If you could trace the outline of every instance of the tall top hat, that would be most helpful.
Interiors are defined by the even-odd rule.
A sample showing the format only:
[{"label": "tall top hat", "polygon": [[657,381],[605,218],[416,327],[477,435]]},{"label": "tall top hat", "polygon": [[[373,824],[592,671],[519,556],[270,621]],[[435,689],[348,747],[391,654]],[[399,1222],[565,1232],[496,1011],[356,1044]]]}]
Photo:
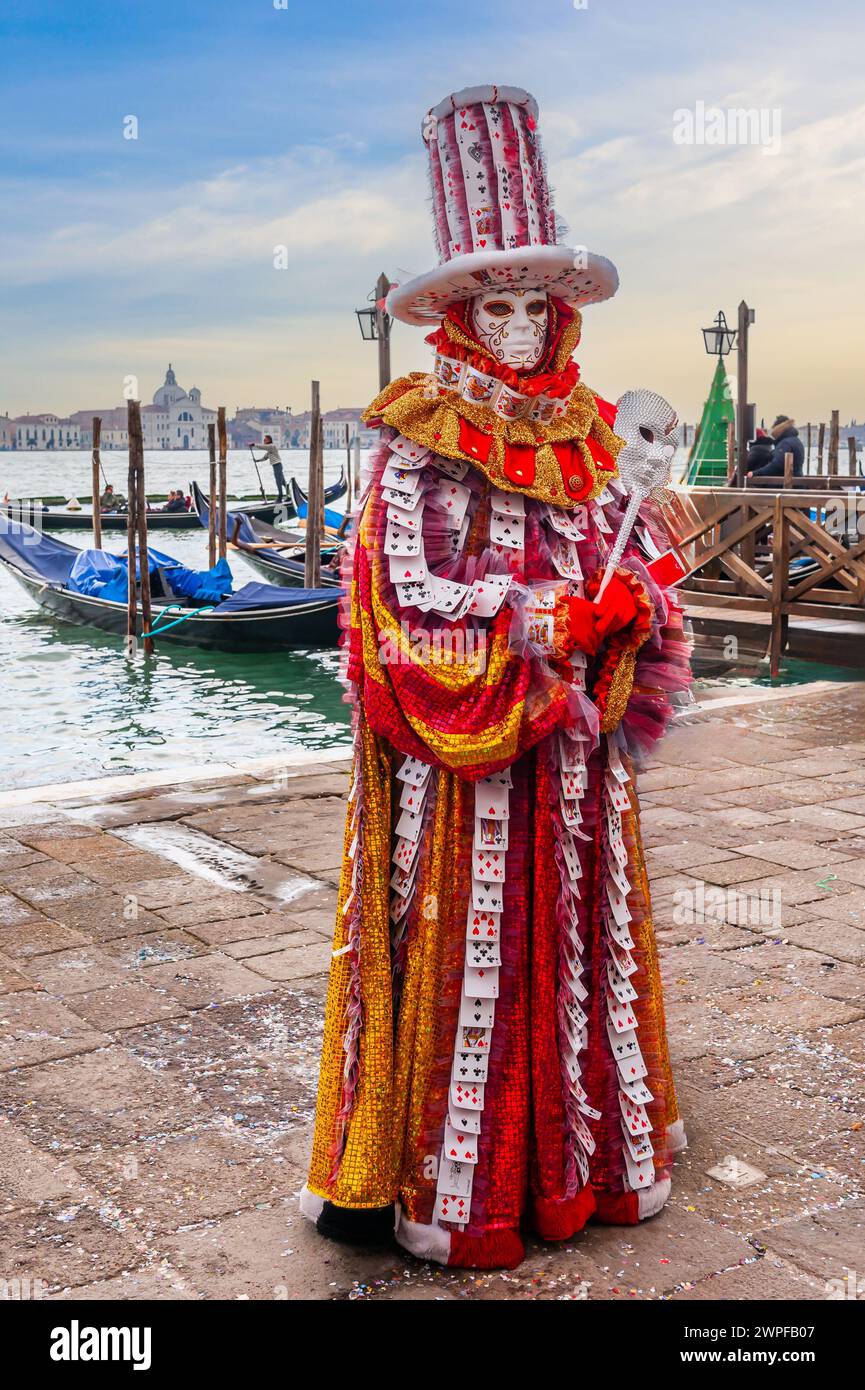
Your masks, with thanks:
[{"label": "tall top hat", "polygon": [[604,300],[615,293],[619,279],[613,263],[601,256],[560,244],[537,126],[538,107],[533,97],[522,89],[504,86],[476,86],[454,93],[427,113],[421,130],[429,152],[434,225],[439,267],[391,290],[386,307],[397,319],[421,326],[441,318],[450,305],[491,289],[543,289],[575,306]]}]

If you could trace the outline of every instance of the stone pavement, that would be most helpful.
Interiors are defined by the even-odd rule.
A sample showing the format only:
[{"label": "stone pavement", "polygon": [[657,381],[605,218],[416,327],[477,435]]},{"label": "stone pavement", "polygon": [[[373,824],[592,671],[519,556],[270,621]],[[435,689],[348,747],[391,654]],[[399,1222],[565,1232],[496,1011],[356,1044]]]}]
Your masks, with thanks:
[{"label": "stone pavement", "polygon": [[[313,1110],[321,1010],[341,849],[345,763],[289,773],[248,772],[140,791],[123,779],[112,798],[96,788],[29,805],[0,800],[0,1281],[28,1280],[53,1298],[270,1299],[823,1299],[830,1280],[865,1279],[862,1122],[865,1030],[860,968],[865,960],[865,686],[836,686],[782,698],[700,707],[681,721],[640,783],[666,989],[669,1032],[690,1146],[676,1163],[672,1200],[661,1216],[637,1229],[591,1227],[566,1247],[531,1245],[523,1268],[512,1273],[441,1272],[393,1252],[354,1252],[322,1242],[297,1213]],[[732,1187],[707,1174],[732,1154],[734,1174],[757,1179]]]}]

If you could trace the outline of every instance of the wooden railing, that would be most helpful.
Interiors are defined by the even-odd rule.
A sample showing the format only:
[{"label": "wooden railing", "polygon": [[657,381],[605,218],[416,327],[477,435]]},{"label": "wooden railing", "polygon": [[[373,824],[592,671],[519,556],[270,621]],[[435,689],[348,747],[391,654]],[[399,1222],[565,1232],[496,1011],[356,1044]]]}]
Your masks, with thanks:
[{"label": "wooden railing", "polygon": [[855,491],[780,489],[768,494],[761,489],[697,488],[676,493],[667,511],[680,551],[692,572],[680,587],[686,604],[770,615],[770,670],[777,676],[787,640],[790,617],[849,619],[857,615],[865,619],[865,494]]}]

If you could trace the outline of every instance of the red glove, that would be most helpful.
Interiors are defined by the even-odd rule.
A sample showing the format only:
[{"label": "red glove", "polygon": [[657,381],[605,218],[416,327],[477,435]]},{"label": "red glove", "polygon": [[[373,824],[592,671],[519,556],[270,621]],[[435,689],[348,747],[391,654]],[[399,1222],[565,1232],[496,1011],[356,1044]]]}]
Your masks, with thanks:
[{"label": "red glove", "polygon": [[599,603],[573,596],[567,599],[569,611],[569,625],[574,648],[594,657],[604,640],[628,626],[637,616],[637,606],[632,591],[626,583],[613,574]]}]

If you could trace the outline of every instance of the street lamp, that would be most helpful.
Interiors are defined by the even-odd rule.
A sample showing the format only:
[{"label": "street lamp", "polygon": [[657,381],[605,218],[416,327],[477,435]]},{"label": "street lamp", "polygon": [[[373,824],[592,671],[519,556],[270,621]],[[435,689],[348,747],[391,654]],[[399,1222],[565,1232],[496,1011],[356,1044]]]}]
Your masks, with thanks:
[{"label": "street lamp", "polygon": [[385,301],[391,285],[383,272],[379,277],[371,297],[370,307],[355,310],[363,340],[378,342],[379,387],[382,391],[389,383],[391,378],[390,363],[390,339],[391,317],[385,310]]},{"label": "street lamp", "polygon": [[736,331],[729,328],[722,310],[718,314],[713,325],[702,329],[706,353],[720,357],[729,354],[736,342]]}]

